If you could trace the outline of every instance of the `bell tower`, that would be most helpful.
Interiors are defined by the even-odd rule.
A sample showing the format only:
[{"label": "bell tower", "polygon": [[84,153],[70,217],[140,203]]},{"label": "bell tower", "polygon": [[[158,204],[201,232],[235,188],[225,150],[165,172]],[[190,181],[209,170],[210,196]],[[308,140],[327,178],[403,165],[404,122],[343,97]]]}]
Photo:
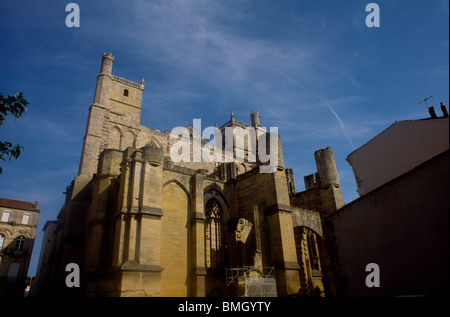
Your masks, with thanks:
[{"label": "bell tower", "polygon": [[145,84],[143,76],[139,84],[112,74],[112,68],[114,60],[112,53],[103,53],[101,66],[97,81],[93,103],[89,109],[88,119],[83,144],[78,173],[77,180],[74,185],[73,196],[77,194],[92,178],[93,174],[97,172],[99,154],[106,149],[114,149],[123,150],[129,146],[133,146],[140,129],[140,120],[142,97]]}]

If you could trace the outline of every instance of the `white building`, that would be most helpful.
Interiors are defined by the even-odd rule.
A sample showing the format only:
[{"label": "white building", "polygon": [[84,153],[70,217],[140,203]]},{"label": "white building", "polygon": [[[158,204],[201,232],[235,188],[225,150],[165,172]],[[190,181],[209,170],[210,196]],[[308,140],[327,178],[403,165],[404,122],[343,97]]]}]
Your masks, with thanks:
[{"label": "white building", "polygon": [[418,120],[408,120],[396,122],[362,146],[347,156],[347,160],[352,167],[355,177],[357,186],[357,190],[360,196],[365,194],[393,179],[407,172],[422,163],[443,152],[449,148],[449,117],[444,115],[444,117],[434,117]]}]

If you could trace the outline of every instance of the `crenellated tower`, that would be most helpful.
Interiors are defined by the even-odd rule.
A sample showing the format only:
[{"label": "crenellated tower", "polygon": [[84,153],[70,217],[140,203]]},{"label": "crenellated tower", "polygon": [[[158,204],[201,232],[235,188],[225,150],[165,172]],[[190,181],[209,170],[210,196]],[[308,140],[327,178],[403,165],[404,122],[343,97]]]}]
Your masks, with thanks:
[{"label": "crenellated tower", "polygon": [[251,121],[251,125],[256,128],[256,127],[260,126],[260,116],[258,110],[252,110],[251,115],[250,113]]},{"label": "crenellated tower", "polygon": [[79,167],[78,175],[74,190],[74,196],[78,193],[97,171],[99,154],[105,149],[114,149],[123,150],[130,146],[134,146],[136,138],[140,130],[140,120],[142,99],[145,83],[143,77],[139,84],[111,74],[114,60],[114,56],[110,53],[104,53],[102,57],[102,62],[99,74],[97,80],[93,103],[90,108],[83,144]]}]

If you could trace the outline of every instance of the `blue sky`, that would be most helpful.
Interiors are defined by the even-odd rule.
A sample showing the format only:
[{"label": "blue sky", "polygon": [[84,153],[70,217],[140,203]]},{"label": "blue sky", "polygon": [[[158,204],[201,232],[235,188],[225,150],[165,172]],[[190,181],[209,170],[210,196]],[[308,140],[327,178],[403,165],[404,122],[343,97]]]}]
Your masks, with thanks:
[{"label": "blue sky", "polygon": [[46,221],[55,219],[64,201],[63,193],[77,173],[88,110],[93,101],[95,86],[103,52],[112,52],[115,57],[112,73],[138,83],[143,75],[146,83],[140,124],[161,130],[170,130],[176,126],[192,124],[193,118],[200,118],[204,127],[228,122],[232,109],[237,120],[250,123],[250,110],[259,110],[262,125],[279,128],[286,167],[294,169],[297,191],[304,190],[303,176],[315,172],[314,150],[328,146],[333,148],[345,203],[357,198],[355,180],[350,166],[345,160],[347,155],[379,133],[395,121],[428,117],[425,105],[417,102],[433,94],[428,104],[436,106],[442,101],[449,105],[449,0],[373,1],[380,6],[380,28],[369,28],[365,25],[367,1],[295,0],[245,0],[75,1],[80,7],[80,28],[69,28],[65,25],[67,1],[2,0],[0,4],[0,92],[7,95],[21,90],[30,104],[29,111],[18,121],[9,118],[0,129],[1,139],[23,144],[25,150],[17,161],[2,162],[3,173],[0,177],[0,197],[40,202],[41,214],[29,275],[35,275],[42,238],[42,228]]}]

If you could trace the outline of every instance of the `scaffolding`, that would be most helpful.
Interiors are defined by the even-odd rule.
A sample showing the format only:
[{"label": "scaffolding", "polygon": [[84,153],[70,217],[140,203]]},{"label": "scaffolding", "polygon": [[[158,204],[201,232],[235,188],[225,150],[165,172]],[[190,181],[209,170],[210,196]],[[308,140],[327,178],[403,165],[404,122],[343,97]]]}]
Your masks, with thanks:
[{"label": "scaffolding", "polygon": [[243,266],[245,267],[226,268],[226,285],[232,288],[232,292],[234,296],[243,297],[277,297],[276,282],[274,274],[274,267],[259,267]]}]

